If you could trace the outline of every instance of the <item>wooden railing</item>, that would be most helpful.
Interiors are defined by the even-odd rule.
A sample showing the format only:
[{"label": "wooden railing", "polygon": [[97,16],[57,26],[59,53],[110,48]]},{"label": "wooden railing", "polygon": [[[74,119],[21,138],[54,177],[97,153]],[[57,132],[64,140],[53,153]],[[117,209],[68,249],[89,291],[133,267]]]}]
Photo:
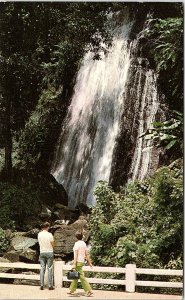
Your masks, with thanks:
[{"label": "wooden railing", "polygon": [[[17,269],[34,270],[40,270],[40,265],[38,264],[31,264],[19,262],[9,263],[4,262],[0,262],[0,271],[2,268],[15,270]],[[36,275],[31,274],[27,275],[27,274],[20,273],[18,274],[5,272],[1,272],[0,274],[0,278],[9,278],[22,279],[39,280],[40,280],[40,278],[39,274],[34,274]]]},{"label": "wooden railing", "polygon": [[[83,270],[87,272],[100,273],[109,273],[124,274],[123,279],[112,279],[98,278],[95,276],[88,278],[89,283],[98,284],[124,285],[127,292],[135,292],[136,286],[151,287],[179,288],[183,288],[183,284],[182,281],[180,282],[153,281],[137,280],[137,276],[138,274],[166,276],[174,276],[183,277],[183,270],[159,269],[150,269],[138,268],[133,264],[127,264],[125,268],[117,267],[106,267],[94,266],[91,268],[87,266],[83,266]],[[55,287],[59,288],[63,287],[63,282],[69,281],[66,276],[66,272],[71,269],[71,265],[67,265],[62,261],[54,261],[54,279]],[[40,270],[40,265],[38,264],[14,263],[4,263],[0,262],[0,268],[17,269]],[[39,274],[33,275],[22,274],[22,273],[17,274],[1,272],[0,274],[0,278],[11,278],[22,279],[39,280],[40,278]],[[47,281],[47,273],[45,278]]]}]

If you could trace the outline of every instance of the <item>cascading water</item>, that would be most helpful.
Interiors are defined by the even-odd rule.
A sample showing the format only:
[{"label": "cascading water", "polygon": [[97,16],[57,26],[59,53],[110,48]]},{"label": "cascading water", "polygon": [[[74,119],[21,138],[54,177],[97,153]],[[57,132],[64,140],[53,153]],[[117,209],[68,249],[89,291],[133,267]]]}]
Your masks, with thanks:
[{"label": "cascading water", "polygon": [[59,141],[55,159],[52,169],[52,173],[57,180],[65,187],[69,197],[69,206],[73,207],[80,202],[84,202],[90,205],[94,205],[93,190],[96,183],[100,180],[104,180],[109,181],[113,151],[114,149],[115,141],[119,131],[119,125],[124,106],[123,99],[123,95],[127,78],[127,74],[130,63],[130,50],[128,38],[132,23],[128,23],[119,29],[113,41],[113,45],[108,54],[98,61],[92,60],[92,54],[88,53],[85,57],[82,66],[79,71],[77,78],[74,95],[72,99]]},{"label": "cascading water", "polygon": [[[156,84],[156,76],[152,70],[142,66],[143,62],[142,58],[136,58],[133,50],[138,46],[136,41],[129,42],[129,36],[133,23],[126,20],[124,25],[115,31],[112,47],[106,56],[102,54],[102,59],[98,61],[94,60],[91,53],[87,53],[78,74],[73,97],[62,130],[57,147],[56,154],[51,171],[58,182],[62,184],[68,193],[69,203],[69,207],[74,207],[80,203],[85,203],[90,206],[95,205],[95,200],[93,196],[93,190],[96,184],[99,180],[103,180],[113,183],[113,187],[124,183],[122,173],[126,177],[126,181],[130,178],[131,180],[142,179],[147,175],[151,162],[152,151],[150,148],[150,143],[139,137],[151,124],[155,119],[156,113],[158,109],[158,98]],[[119,150],[124,149],[124,144],[126,151]],[[137,60],[137,64],[133,62]]]}]

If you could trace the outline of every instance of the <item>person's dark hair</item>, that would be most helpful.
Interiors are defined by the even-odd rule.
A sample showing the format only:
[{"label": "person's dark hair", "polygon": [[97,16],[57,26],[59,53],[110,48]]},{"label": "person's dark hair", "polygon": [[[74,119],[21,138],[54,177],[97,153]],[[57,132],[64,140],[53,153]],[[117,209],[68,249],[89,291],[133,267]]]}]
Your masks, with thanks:
[{"label": "person's dark hair", "polygon": [[83,236],[83,233],[81,231],[77,231],[75,235],[78,240],[82,240]]},{"label": "person's dark hair", "polygon": [[50,227],[50,223],[49,222],[45,222],[41,224],[41,229],[42,229]]}]

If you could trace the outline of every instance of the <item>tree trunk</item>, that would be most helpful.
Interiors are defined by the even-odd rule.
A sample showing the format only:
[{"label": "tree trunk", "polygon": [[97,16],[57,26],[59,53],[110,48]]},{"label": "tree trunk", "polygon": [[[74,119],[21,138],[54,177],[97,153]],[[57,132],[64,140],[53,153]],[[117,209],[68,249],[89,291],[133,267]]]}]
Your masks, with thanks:
[{"label": "tree trunk", "polygon": [[12,144],[11,135],[10,131],[9,133],[7,132],[6,140],[5,145],[5,170],[7,174],[7,175],[11,175],[12,165]]},{"label": "tree trunk", "polygon": [[9,100],[7,101],[6,118],[6,128],[5,145],[5,169],[6,177],[10,179],[11,178],[12,168],[12,142],[11,125],[11,117],[10,119],[11,111],[11,104]]}]

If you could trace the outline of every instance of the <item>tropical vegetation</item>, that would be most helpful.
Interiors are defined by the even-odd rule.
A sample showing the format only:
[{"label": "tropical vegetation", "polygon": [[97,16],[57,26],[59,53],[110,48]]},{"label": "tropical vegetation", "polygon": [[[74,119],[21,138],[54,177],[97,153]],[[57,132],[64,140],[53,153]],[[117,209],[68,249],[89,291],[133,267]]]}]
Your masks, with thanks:
[{"label": "tropical vegetation", "polygon": [[[86,51],[91,50],[94,54],[94,59],[99,59],[99,50],[106,51],[111,43],[110,23],[106,18],[115,12],[117,24],[125,7],[129,7],[137,21],[133,27],[132,37],[136,37],[148,19],[148,24],[139,37],[140,45],[138,55],[146,57],[158,76],[158,85],[160,100],[168,112],[164,122],[155,122],[148,131],[143,133],[146,139],[153,139],[154,143],[164,151],[166,159],[152,177],[126,185],[116,192],[105,182],[98,182],[94,192],[98,204],[92,210],[90,220],[92,249],[91,253],[94,264],[110,266],[114,265],[123,266],[128,263],[134,263],[139,267],[167,268],[182,269],[183,257],[183,172],[182,164],[183,144],[183,12],[181,3],[159,3],[83,2],[39,2],[0,2],[0,79],[0,204],[1,208],[0,221],[0,250],[5,251],[9,243],[3,230],[14,230],[20,228],[25,219],[30,217],[29,211],[40,210],[39,198],[46,202],[57,197],[51,188],[52,184],[44,181],[45,174],[50,168],[62,122],[65,118],[72,94],[77,72]],[[38,181],[37,173],[44,173]]]}]

